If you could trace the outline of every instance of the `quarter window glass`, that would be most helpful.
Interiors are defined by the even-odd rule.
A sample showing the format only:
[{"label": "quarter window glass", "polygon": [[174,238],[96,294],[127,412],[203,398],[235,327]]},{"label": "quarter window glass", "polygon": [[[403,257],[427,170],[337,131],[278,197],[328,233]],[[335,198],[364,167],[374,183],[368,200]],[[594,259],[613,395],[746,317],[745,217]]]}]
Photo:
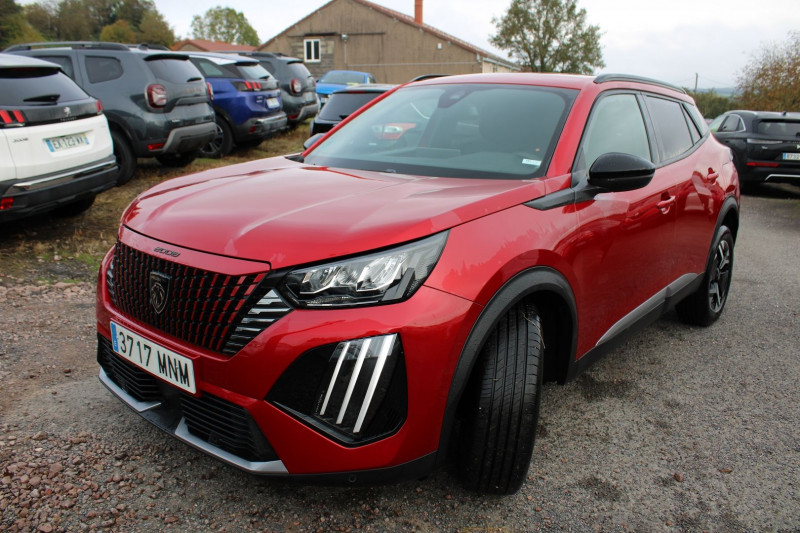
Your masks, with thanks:
[{"label": "quarter window glass", "polygon": [[700,139],[702,135],[699,131],[697,126],[690,116],[688,115],[688,111],[684,108],[685,119],[688,125],[692,142],[695,145]]},{"label": "quarter window glass", "polygon": [[693,144],[686,118],[683,112],[681,104],[675,101],[652,97],[647,97],[649,107],[652,113],[654,124],[662,145],[664,159],[668,160],[678,156],[689,150]]},{"label": "quarter window glass", "polygon": [[202,58],[192,58],[192,61],[206,78],[213,78],[228,77],[221,66],[219,66],[209,60]]},{"label": "quarter window glass", "polygon": [[320,62],[320,39],[305,39],[304,42],[304,60],[307,62]]},{"label": "quarter window glass", "polygon": [[635,96],[631,94],[619,94],[606,97],[599,101],[592,114],[583,142],[583,150],[587,170],[598,157],[606,153],[615,152],[630,154],[652,161],[647,134],[639,105]]},{"label": "quarter window glass", "polygon": [[120,78],[123,74],[123,70],[121,64],[117,59],[110,57],[94,57],[90,56],[85,58],[85,65],[90,83],[98,83],[105,82]]},{"label": "quarter window glass", "polygon": [[60,65],[65,74],[67,74],[70,78],[75,79],[74,73],[74,69],[72,61],[69,57],[61,56],[35,56],[41,59],[55,63]]},{"label": "quarter window glass", "polygon": [[729,115],[719,127],[718,132],[727,133],[739,131],[743,131],[744,127],[741,120],[739,116],[735,115]]}]

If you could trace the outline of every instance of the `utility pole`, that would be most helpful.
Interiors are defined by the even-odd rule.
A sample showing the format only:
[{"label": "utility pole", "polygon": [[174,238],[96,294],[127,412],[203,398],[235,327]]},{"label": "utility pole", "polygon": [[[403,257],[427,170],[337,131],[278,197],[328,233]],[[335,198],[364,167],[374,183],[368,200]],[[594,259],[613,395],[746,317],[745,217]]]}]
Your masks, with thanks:
[{"label": "utility pole", "polygon": [[699,74],[697,73],[696,72],[695,77],[694,91],[696,94],[698,86],[698,82]]}]

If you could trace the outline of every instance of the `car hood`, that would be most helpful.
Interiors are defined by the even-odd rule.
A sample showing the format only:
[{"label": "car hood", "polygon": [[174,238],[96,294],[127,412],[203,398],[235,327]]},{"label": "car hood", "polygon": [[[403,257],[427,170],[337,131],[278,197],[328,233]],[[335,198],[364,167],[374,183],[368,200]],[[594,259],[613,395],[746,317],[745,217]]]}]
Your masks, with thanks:
[{"label": "car hood", "polygon": [[165,243],[219,255],[268,262],[275,268],[304,264],[381,248],[427,236],[543,195],[546,187],[542,181],[483,180],[419,177],[308,166],[279,157],[235,165],[167,181],[143,193],[126,210],[121,223],[129,229]]}]

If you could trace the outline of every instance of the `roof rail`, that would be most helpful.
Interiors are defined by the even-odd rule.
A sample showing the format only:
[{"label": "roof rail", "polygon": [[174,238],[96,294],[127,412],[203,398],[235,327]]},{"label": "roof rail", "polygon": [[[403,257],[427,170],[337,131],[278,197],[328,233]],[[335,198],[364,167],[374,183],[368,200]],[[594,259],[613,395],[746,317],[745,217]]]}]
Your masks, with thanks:
[{"label": "roof rail", "polygon": [[146,43],[141,43],[137,45],[127,45],[131,48],[137,48],[141,50],[150,50],[167,51],[171,50],[169,48],[163,45]]},{"label": "roof rail", "polygon": [[616,81],[624,81],[642,83],[658,86],[674,90],[687,95],[686,90],[676,85],[646,77],[632,75],[611,73],[609,74],[603,74],[596,77],[595,76],[594,83],[598,84]]},{"label": "roof rail", "polygon": [[41,42],[13,45],[3,50],[6,52],[37,49],[61,47],[68,47],[74,49],[116,50],[128,50],[128,46],[119,43],[92,41],[55,41],[51,42]]}]

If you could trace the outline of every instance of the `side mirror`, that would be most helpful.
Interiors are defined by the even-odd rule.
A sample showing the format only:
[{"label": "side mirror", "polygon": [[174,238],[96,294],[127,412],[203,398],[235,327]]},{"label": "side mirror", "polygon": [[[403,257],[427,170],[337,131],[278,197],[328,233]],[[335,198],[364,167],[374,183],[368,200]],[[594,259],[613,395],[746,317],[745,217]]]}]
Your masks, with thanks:
[{"label": "side mirror", "polygon": [[304,141],[303,145],[304,149],[307,149],[314,145],[314,144],[326,134],[322,133],[319,133],[310,137]]},{"label": "side mirror", "polygon": [[654,176],[656,167],[650,162],[640,157],[629,154],[612,152],[599,156],[592,165],[589,171],[589,184],[614,192],[628,191],[642,188],[648,185]]}]

